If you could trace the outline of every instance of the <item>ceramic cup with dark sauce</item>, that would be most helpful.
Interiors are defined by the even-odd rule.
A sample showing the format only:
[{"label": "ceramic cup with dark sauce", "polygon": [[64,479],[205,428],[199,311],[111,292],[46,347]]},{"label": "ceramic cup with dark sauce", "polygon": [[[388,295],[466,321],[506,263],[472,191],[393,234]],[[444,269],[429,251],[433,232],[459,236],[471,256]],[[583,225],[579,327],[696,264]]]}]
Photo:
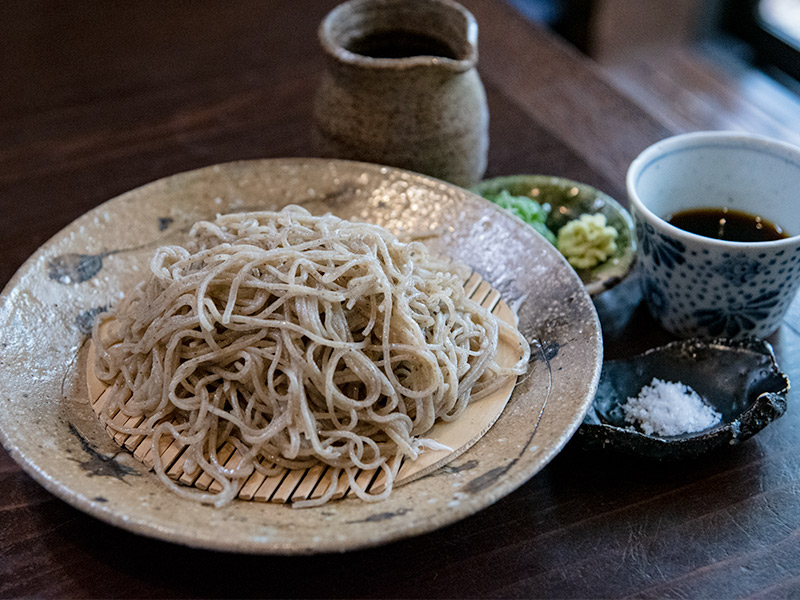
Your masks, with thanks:
[{"label": "ceramic cup with dark sauce", "polygon": [[[680,337],[766,337],[777,329],[800,285],[800,148],[769,138],[732,132],[695,132],[665,139],[644,150],[631,164],[627,176],[627,187],[638,245],[637,259],[644,297],[651,314],[669,331]],[[717,222],[710,230],[702,226],[709,216]],[[748,224],[753,231],[743,232],[731,227],[734,221],[746,229]]]},{"label": "ceramic cup with dark sauce", "polygon": [[436,177],[465,187],[479,181],[486,168],[488,144],[488,112],[484,88],[477,72],[477,24],[472,14],[460,5],[449,0],[351,0],[336,7],[325,18],[319,28],[320,42],[327,61],[315,96],[313,136],[318,153],[325,157],[352,159],[404,168]]}]

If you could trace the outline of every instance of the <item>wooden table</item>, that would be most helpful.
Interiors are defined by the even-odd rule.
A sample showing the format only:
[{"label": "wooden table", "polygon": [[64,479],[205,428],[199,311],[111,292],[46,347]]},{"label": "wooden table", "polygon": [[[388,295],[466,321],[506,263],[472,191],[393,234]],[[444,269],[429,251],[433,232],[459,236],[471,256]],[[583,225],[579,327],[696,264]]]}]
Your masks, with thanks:
[{"label": "wooden table", "polygon": [[[346,554],[298,558],[238,556],[189,549],[132,535],[91,518],[52,496],[21,471],[4,450],[0,450],[0,596],[87,597],[311,596],[316,597],[622,597],[785,597],[800,594],[800,460],[796,456],[800,425],[792,392],[788,414],[741,447],[704,459],[668,466],[586,453],[572,444],[526,485],[477,515],[436,532],[383,547]],[[103,3],[81,0],[65,3],[12,0],[0,6],[0,280],[3,285],[34,250],[73,219],[103,201],[140,184],[187,169],[235,159],[312,155],[309,125],[312,95],[322,64],[314,29],[335,1],[188,0]],[[487,90],[491,117],[491,145],[488,176],[523,172],[559,174],[597,186],[624,201],[624,176],[628,163],[646,146],[672,133],[611,88],[587,60],[498,1],[468,0],[480,26],[480,71]],[[608,358],[628,355],[668,340],[652,323],[641,303],[637,283],[631,279],[598,299]],[[790,318],[773,338],[782,368],[793,378],[800,376],[798,320]]]}]

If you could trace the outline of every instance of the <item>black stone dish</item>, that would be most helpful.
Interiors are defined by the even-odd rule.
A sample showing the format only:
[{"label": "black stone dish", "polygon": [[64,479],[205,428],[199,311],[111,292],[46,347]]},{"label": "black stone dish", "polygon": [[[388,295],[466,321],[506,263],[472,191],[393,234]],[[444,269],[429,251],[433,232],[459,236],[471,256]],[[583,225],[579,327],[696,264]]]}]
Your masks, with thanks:
[{"label": "black stone dish", "polygon": [[[763,340],[748,339],[737,341],[725,339],[700,340],[692,339],[669,343],[632,358],[605,362],[594,402],[576,435],[576,439],[586,449],[610,449],[626,454],[661,460],[690,458],[723,447],[737,444],[751,437],[786,412],[786,396],[790,386],[787,376],[779,370],[771,345]],[[625,422],[621,406],[630,397],[637,396],[642,388],[650,383],[654,376],[666,381],[681,382],[691,387],[722,414],[722,421],[714,427],[698,432],[665,437],[644,434]]]}]

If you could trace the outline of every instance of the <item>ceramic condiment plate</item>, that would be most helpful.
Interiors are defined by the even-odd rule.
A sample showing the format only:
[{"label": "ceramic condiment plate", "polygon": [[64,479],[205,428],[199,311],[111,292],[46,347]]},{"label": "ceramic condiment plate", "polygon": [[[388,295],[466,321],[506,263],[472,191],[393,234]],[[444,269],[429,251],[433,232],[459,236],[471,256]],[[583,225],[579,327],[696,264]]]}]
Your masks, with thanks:
[{"label": "ceramic condiment plate", "polygon": [[[694,458],[708,452],[732,447],[748,439],[785,413],[787,405],[786,397],[790,386],[788,378],[778,367],[773,350],[768,342],[752,338],[740,340],[696,338],[676,341],[627,359],[608,361],[604,365],[596,397],[577,435],[578,442],[590,451],[605,449],[656,460],[678,460]],[[623,407],[628,398],[635,397],[654,377],[670,382],[680,382],[690,387],[721,415],[721,420],[717,425],[701,431],[670,436],[648,435],[625,421]]]},{"label": "ceramic condiment plate", "polygon": [[[18,271],[3,292],[0,302],[0,439],[16,461],[47,490],[95,517],[138,533],[192,546],[250,553],[306,553],[345,550],[374,545],[430,531],[477,512],[522,485],[558,453],[579,426],[595,395],[602,361],[601,332],[594,307],[580,280],[553,247],[521,222],[474,194],[434,179],[400,170],[361,163],[315,159],[283,159],[228,163],[168,177],[119,196],[84,215],[47,242]],[[291,203],[303,205],[314,214],[330,212],[341,217],[378,223],[402,237],[422,239],[435,251],[449,255],[471,266],[495,287],[509,304],[518,308],[520,330],[534,344],[529,373],[521,378],[502,416],[476,444],[447,467],[396,489],[388,500],[372,504],[349,498],[312,509],[237,501],[219,510],[177,497],[106,435],[87,402],[85,367],[88,332],[94,314],[117,302],[124,291],[145,276],[150,255],[158,245],[182,241],[193,223],[219,213],[278,208]]]},{"label": "ceramic condiment plate", "polygon": [[493,195],[505,189],[513,196],[527,196],[541,203],[549,204],[551,209],[546,225],[554,233],[568,222],[578,218],[583,214],[604,214],[608,224],[617,230],[617,251],[604,262],[592,268],[576,269],[589,294],[594,296],[616,285],[628,275],[635,261],[636,244],[631,216],[626,209],[610,196],[591,186],[564,178],[545,175],[509,175],[485,180],[472,187],[472,191],[481,195]]}]

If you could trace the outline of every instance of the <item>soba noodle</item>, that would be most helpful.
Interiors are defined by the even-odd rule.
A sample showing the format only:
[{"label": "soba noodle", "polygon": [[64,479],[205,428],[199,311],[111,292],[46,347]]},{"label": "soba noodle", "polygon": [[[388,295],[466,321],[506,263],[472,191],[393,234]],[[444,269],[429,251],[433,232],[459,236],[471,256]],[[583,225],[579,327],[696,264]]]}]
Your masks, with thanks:
[{"label": "soba noodle", "polygon": [[[434,258],[421,242],[402,243],[381,227],[345,221],[333,216],[314,217],[298,206],[279,211],[232,214],[194,225],[187,245],[159,247],[150,264],[151,274],[123,299],[113,314],[97,320],[94,333],[97,377],[111,386],[111,396],[100,411],[103,422],[117,432],[152,436],[155,473],[178,494],[221,506],[231,500],[254,470],[268,474],[284,467],[294,469],[321,464],[333,471],[332,483],[319,499],[304,504],[319,504],[328,501],[344,476],[355,493],[364,500],[378,500],[390,494],[394,475],[390,459],[398,454],[414,459],[427,446],[436,446],[423,436],[437,420],[456,420],[471,400],[489,392],[508,375],[524,373],[529,347],[518,333],[465,296],[462,277],[451,263]],[[221,493],[204,493],[178,485],[168,477],[157,450],[164,436],[185,445],[186,472],[199,468],[221,484]],[[499,334],[516,336],[523,359],[511,369],[499,367],[495,361]],[[387,484],[381,494],[368,494],[354,479],[359,470],[379,469],[387,474]],[[232,467],[222,466],[216,451],[226,441],[234,445],[241,459]],[[119,426],[110,418],[118,412],[144,419],[137,427]],[[108,320],[107,331],[97,331]]]}]

